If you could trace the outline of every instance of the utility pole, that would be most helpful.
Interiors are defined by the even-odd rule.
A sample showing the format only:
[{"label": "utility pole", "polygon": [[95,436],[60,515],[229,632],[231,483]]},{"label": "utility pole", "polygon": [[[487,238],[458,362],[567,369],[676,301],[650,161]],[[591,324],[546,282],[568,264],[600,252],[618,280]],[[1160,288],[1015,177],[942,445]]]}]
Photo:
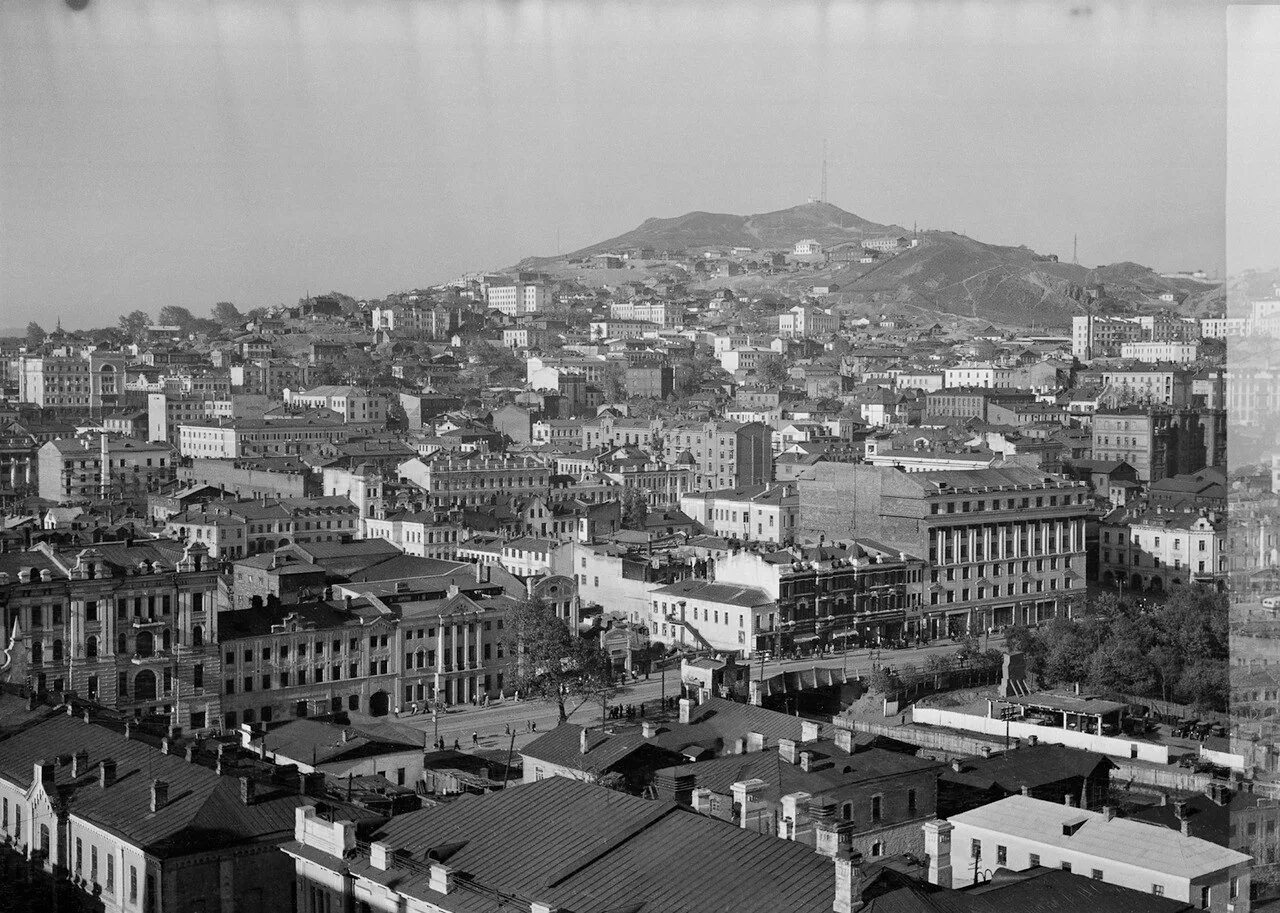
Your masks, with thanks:
[{"label": "utility pole", "polygon": [[821,189],[820,200],[824,203],[828,202],[827,198],[828,184],[827,145],[827,141],[824,137],[823,144],[822,171],[821,176]]},{"label": "utility pole", "polygon": [[1073,263],[1078,264],[1078,234],[1073,234]]}]

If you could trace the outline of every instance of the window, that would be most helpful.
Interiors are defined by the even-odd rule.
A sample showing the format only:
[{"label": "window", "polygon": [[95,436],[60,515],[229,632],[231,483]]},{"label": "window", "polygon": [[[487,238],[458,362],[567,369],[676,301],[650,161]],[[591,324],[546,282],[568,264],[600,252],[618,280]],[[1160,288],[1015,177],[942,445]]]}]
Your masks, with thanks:
[{"label": "window", "polygon": [[1092,869],[1091,876],[1092,879],[1102,881],[1103,879],[1103,870],[1094,868],[1096,869]]},{"label": "window", "polygon": [[83,864],[83,848],[82,839],[77,836],[75,847],[75,870],[78,876],[82,874]]},{"label": "window", "polygon": [[880,822],[882,815],[883,798],[879,794],[871,798],[871,818],[873,822]]},{"label": "window", "polygon": [[98,850],[96,846],[91,846],[90,851],[90,879],[91,883],[96,884],[98,879]]},{"label": "window", "polygon": [[198,688],[203,688],[203,664],[197,664],[193,666],[193,687]]},{"label": "window", "polygon": [[138,891],[137,867],[130,866],[130,879],[129,896],[130,902],[136,904]]},{"label": "window", "polygon": [[1032,852],[1029,856],[1029,867],[1039,867],[1041,863],[1040,855]]},{"label": "window", "polygon": [[1072,864],[1065,861],[1061,863],[1061,870],[1068,873],[1072,871]]},{"label": "window", "polygon": [[997,864],[1002,866],[1007,864],[1007,847],[1003,845],[997,845],[997,856],[996,860]]},{"label": "window", "polygon": [[1211,902],[1211,890],[1209,886],[1202,886],[1200,890],[1200,909],[1209,909]]},{"label": "window", "polygon": [[1160,884],[1152,884],[1152,891],[1153,895],[1158,896],[1164,896],[1165,892],[1164,890],[1164,886]]},{"label": "window", "polygon": [[106,857],[106,890],[109,894],[114,892],[114,856],[109,853]]},{"label": "window", "polygon": [[981,858],[982,852],[982,843],[980,839],[975,838],[971,840],[971,857],[976,859]]}]

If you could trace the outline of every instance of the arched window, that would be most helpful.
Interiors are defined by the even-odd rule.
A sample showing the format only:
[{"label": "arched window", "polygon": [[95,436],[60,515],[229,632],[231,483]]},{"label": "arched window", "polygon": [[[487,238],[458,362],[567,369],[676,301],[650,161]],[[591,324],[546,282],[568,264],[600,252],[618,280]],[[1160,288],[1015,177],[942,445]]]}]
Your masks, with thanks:
[{"label": "arched window", "polygon": [[54,663],[63,661],[63,641],[60,639],[54,639],[52,646],[52,659]]},{"label": "arched window", "polygon": [[157,680],[154,672],[144,669],[137,674],[134,680],[134,699],[141,701],[155,700],[157,692]]},{"label": "arched window", "polygon": [[193,648],[201,648],[203,645],[203,631],[202,626],[196,625],[192,627],[191,638],[191,643]]},{"label": "arched window", "polygon": [[136,646],[136,653],[142,657],[148,657],[154,655],[154,636],[149,632],[143,631],[137,634],[135,642]]},{"label": "arched window", "polygon": [[95,659],[98,655],[98,641],[96,636],[90,635],[85,642],[85,654],[87,659]]}]

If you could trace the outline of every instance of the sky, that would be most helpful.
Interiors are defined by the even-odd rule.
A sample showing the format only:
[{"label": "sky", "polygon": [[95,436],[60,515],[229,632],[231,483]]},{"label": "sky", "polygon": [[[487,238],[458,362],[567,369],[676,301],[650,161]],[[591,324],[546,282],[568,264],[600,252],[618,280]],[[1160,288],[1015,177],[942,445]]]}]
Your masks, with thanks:
[{"label": "sky", "polygon": [[[81,12],[58,0],[0,0],[0,327],[33,320],[75,326],[111,323],[123,311],[177,304],[200,314],[222,299],[250,309],[332,289],[367,298],[575,248],[624,232],[647,218],[700,210],[753,214],[797,205],[819,191],[823,140],[828,148],[830,202],[875,221],[963,231],[972,237],[1070,256],[1076,234],[1082,264],[1133,260],[1161,269],[1225,268],[1229,19],[1225,6],[1202,2],[1001,2],[873,0],[863,3],[643,0],[437,0],[94,0]],[[1276,237],[1254,231],[1233,242],[1233,262],[1272,266]]]}]

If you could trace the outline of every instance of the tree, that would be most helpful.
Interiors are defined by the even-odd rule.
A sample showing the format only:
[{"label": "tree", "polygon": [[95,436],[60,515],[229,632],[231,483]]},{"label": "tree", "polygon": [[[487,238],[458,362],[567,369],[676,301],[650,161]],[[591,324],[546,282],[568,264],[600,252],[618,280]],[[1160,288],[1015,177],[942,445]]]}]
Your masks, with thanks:
[{"label": "tree", "polygon": [[790,379],[789,371],[781,358],[769,358],[762,363],[757,370],[757,376],[762,383],[770,387],[784,386]]},{"label": "tree", "polygon": [[565,621],[549,603],[539,597],[525,597],[513,606],[507,622],[508,646],[517,658],[514,683],[516,689],[532,697],[556,702],[560,721],[567,721],[566,701],[576,696],[582,703],[598,700],[605,704],[615,691],[612,666],[606,653],[594,642],[572,632]]},{"label": "tree", "polygon": [[138,341],[151,322],[148,314],[140,310],[135,310],[127,314],[123,315],[119,318],[119,329],[129,341]]},{"label": "tree", "polygon": [[621,402],[627,398],[625,368],[615,361],[606,365],[602,378],[604,395],[608,402]]},{"label": "tree", "polygon": [[642,530],[648,515],[648,503],[644,492],[638,489],[630,488],[624,492],[622,500],[622,523],[625,528],[633,530]]},{"label": "tree", "polygon": [[158,317],[158,324],[164,326],[175,326],[185,329],[192,323],[195,318],[187,308],[174,305],[167,305],[161,308]]},{"label": "tree", "polygon": [[237,326],[243,323],[245,319],[233,303],[224,301],[215,303],[212,309],[212,319],[222,327],[230,327]]},{"label": "tree", "polygon": [[47,337],[45,330],[36,322],[32,321],[27,325],[26,332],[26,339],[27,345],[33,347],[41,345]]}]

